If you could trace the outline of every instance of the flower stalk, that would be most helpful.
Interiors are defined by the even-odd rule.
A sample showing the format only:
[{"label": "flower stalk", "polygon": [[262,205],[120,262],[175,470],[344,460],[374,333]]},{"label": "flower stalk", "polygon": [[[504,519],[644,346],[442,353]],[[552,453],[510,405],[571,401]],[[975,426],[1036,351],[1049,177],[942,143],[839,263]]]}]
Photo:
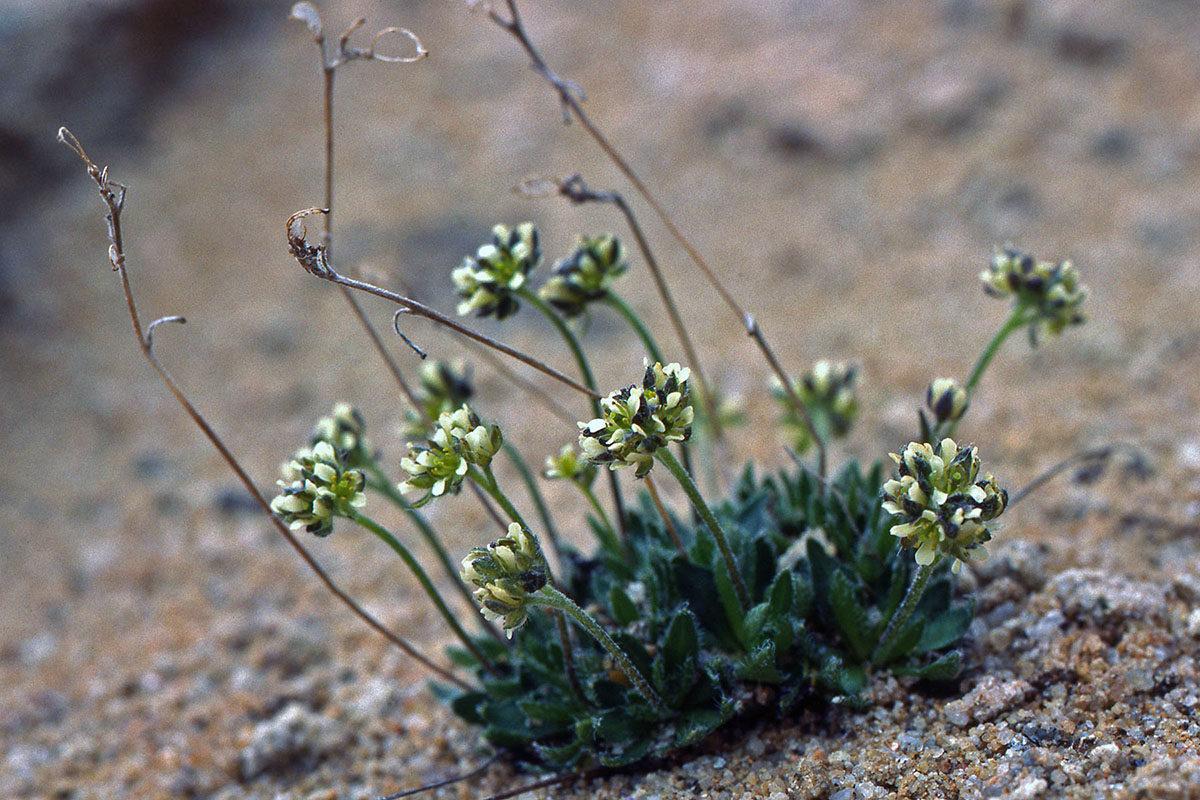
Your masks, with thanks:
[{"label": "flower stalk", "polygon": [[871,663],[878,666],[882,657],[887,654],[915,611],[923,595],[929,580],[937,564],[936,559],[933,563],[919,565],[900,605],[889,621],[871,657]]},{"label": "flower stalk", "polygon": [[638,692],[660,713],[669,713],[670,709],[626,654],[598,622],[568,597],[553,587],[548,585],[528,597],[531,603],[544,606],[567,614],[595,639],[607,651],[619,668]]},{"label": "flower stalk", "polygon": [[693,479],[666,447],[656,450],[655,457],[677,480],[702,520],[714,537],[740,604],[745,612],[751,608],[751,600],[742,578],[724,530],[703,498]]},{"label": "flower stalk", "polygon": [[350,510],[346,517],[374,535],[382,541],[399,556],[417,579],[423,589],[447,624],[474,658],[489,672],[495,671],[495,667],[477,646],[463,629],[447,606],[426,572],[407,547],[385,528],[374,520],[358,511]]}]

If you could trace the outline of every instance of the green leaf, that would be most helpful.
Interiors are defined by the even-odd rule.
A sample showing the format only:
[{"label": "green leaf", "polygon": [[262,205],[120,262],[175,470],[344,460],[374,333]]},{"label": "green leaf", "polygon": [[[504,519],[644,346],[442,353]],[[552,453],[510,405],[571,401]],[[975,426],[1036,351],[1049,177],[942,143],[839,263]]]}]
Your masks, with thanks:
[{"label": "green leaf", "polygon": [[488,700],[488,696],[483,692],[474,691],[463,693],[451,700],[449,704],[453,712],[463,719],[471,723],[479,725],[484,725],[484,718],[481,711],[481,706]]},{"label": "green leaf", "polygon": [[921,638],[925,623],[925,618],[919,614],[915,614],[904,626],[893,640],[891,646],[879,653],[876,663],[880,665],[886,665],[912,654]]},{"label": "green leaf", "polygon": [[867,613],[857,598],[855,588],[842,570],[836,570],[830,578],[830,602],[833,613],[843,638],[857,660],[862,661],[867,659],[874,644],[874,637]]},{"label": "green leaf", "polygon": [[904,676],[915,676],[926,680],[939,681],[951,680],[957,677],[962,667],[962,654],[956,650],[952,650],[929,664],[922,667],[902,667],[892,669],[893,674]]},{"label": "green leaf", "polygon": [[609,607],[617,624],[623,626],[631,624],[640,617],[636,606],[625,590],[621,586],[614,585],[608,593]]},{"label": "green leaf", "polygon": [[714,580],[725,618],[730,628],[733,632],[738,650],[744,650],[746,646],[746,637],[744,625],[744,613],[724,563],[718,562],[714,567]]},{"label": "green leaf", "polygon": [[768,614],[772,619],[779,620],[790,616],[792,612],[792,607],[795,597],[793,573],[785,571],[778,574],[771,585],[768,594]]},{"label": "green leaf", "polygon": [[693,670],[699,659],[699,641],[694,617],[688,610],[684,609],[675,614],[664,638],[661,653],[668,675],[682,668]]},{"label": "green leaf", "polygon": [[576,713],[568,705],[533,700],[518,701],[518,706],[531,722],[559,727],[574,724]]},{"label": "green leaf", "polygon": [[783,676],[776,665],[776,649],[773,641],[768,640],[759,645],[740,662],[737,671],[738,676],[747,681],[777,684],[783,680]]},{"label": "green leaf", "polygon": [[543,745],[535,742],[533,748],[545,761],[552,765],[562,768],[569,768],[578,762],[584,751],[585,742],[581,739],[577,738],[568,744],[557,747]]},{"label": "green leaf", "polygon": [[972,604],[959,604],[933,618],[927,619],[922,635],[914,650],[918,654],[944,649],[957,643],[965,634],[973,618]]},{"label": "green leaf", "polygon": [[714,576],[711,570],[694,564],[680,556],[675,556],[671,564],[673,578],[681,596],[693,612],[700,627],[714,637],[724,649],[737,649],[739,645],[738,637],[726,616],[724,608],[720,601]]}]

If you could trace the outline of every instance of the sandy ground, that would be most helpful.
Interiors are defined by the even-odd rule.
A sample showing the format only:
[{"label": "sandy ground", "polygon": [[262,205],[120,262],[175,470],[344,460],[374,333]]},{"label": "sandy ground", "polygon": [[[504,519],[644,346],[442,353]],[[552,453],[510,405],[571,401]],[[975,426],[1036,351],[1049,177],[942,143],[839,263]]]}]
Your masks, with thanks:
[{"label": "sandy ground", "polygon": [[[980,292],[977,276],[993,246],[1010,239],[1047,258],[1074,258],[1090,288],[1090,324],[1036,350],[1014,339],[988,377],[961,433],[978,443],[989,468],[1014,488],[1077,449],[1122,441],[1143,449],[1155,471],[1145,482],[1116,470],[1094,486],[1057,482],[1008,514],[1002,536],[1039,555],[1033,577],[1010,564],[978,579],[1002,611],[977,628],[965,708],[880,681],[878,713],[811,714],[724,737],[686,763],[652,774],[560,789],[561,796],[1119,796],[1200,796],[1194,718],[1200,432],[1197,427],[1200,275],[1200,26],[1193,2],[799,2],[527,4],[527,25],[556,70],[587,88],[587,107],[751,311],[792,370],[823,356],[860,362],[865,376],[861,424],[834,455],[875,458],[907,440],[926,381],[939,374],[963,376],[1005,310]],[[357,797],[398,790],[481,762],[474,738],[424,693],[425,677],[331,599],[257,513],[136,352],[115,276],[107,268],[99,200],[67,150],[48,149],[45,184],[9,213],[0,310],[0,436],[0,795],[19,797]],[[319,415],[341,398],[360,404],[387,455],[399,457],[397,393],[335,291],[302,273],[284,251],[283,220],[321,199],[319,78],[312,44],[282,3],[261,2],[233,27],[183,51],[169,75],[139,74],[147,99],[99,127],[110,103],[100,67],[74,73],[61,118],[38,119],[47,137],[65,122],[130,191],[125,221],[132,276],[145,315],[185,314],[187,328],[159,332],[158,352],[264,488]],[[433,55],[418,65],[351,64],[338,78],[336,258],[450,309],[449,272],[495,222],[537,221],[550,259],[567,251],[576,233],[620,228],[612,212],[517,197],[508,189],[529,175],[583,173],[592,185],[630,190],[577,124],[563,128],[555,101],[511,42],[462,3],[360,4],[326,5],[330,29],[361,15],[416,30]],[[711,376],[744,401],[751,424],[735,432],[735,458],[783,465],[761,362],[736,321],[639,204]],[[348,535],[315,544],[321,560],[354,595],[432,654],[444,643],[408,575],[371,543]],[[535,461],[572,439],[485,365],[476,367],[482,406]],[[614,320],[594,322],[600,384],[627,384],[640,370],[633,346]],[[487,329],[568,369],[570,361],[549,328],[527,319]],[[456,552],[491,535],[466,499],[433,512]],[[671,339],[647,272],[636,262],[623,294]],[[405,332],[439,358],[462,353],[443,333],[415,322]],[[463,797],[524,781],[500,765]],[[140,41],[120,38],[108,58],[130,63]],[[372,318],[386,329],[390,310],[370,300]],[[1056,612],[1063,623],[1035,634],[1035,622]],[[403,366],[417,368],[410,351],[394,347]]]}]

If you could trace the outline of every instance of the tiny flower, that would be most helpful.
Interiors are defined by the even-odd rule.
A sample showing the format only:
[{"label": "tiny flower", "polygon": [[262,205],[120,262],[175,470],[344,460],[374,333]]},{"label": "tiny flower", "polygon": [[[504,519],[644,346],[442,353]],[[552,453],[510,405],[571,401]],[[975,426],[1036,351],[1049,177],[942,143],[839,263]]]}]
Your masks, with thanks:
[{"label": "tiny flower", "polygon": [[540,296],[567,317],[576,317],[584,312],[588,303],[601,299],[606,295],[610,287],[627,269],[624,248],[616,237],[609,233],[596,237],[580,237],[573,253],[555,264],[551,278],[538,290]]},{"label": "tiny flower", "polygon": [[401,466],[411,477],[399,485],[400,491],[424,491],[424,495],[412,504],[419,507],[442,495],[458,493],[471,464],[487,467],[502,444],[503,438],[499,426],[482,424],[477,416],[465,404],[454,412],[444,412],[439,415],[433,435],[424,446],[409,444],[409,454],[401,460]]},{"label": "tiny flower", "polygon": [[623,466],[636,466],[636,477],[642,478],[652,469],[654,453],[671,441],[685,441],[690,437],[694,414],[689,395],[688,381],[691,371],[675,363],[663,367],[659,362],[647,367],[641,386],[632,386],[613,393],[600,401],[604,417],[578,423],[581,432],[579,443],[587,460],[594,465],[606,464],[613,470]]},{"label": "tiny flower", "polygon": [[596,476],[597,469],[585,459],[581,455],[574,445],[568,444],[562,448],[557,456],[548,457],[545,462],[545,467],[542,474],[547,479],[551,480],[566,479],[585,488],[590,487]]},{"label": "tiny flower", "polygon": [[513,228],[502,225],[493,227],[491,242],[480,247],[473,256],[465,257],[462,264],[452,272],[452,277],[457,295],[462,298],[457,308],[458,315],[476,314],[481,317],[493,316],[500,321],[515,313],[520,308],[514,293],[525,285],[528,273],[540,262],[541,256],[538,233],[532,223],[525,222]]},{"label": "tiny flower", "polygon": [[1088,289],[1080,282],[1078,272],[1071,261],[1053,262],[1036,260],[1030,255],[1009,246],[996,251],[980,277],[988,294],[998,297],[1013,297],[1017,303],[1033,310],[1035,314],[1030,324],[1030,337],[1036,342],[1036,332],[1040,327],[1053,335],[1061,333],[1064,328],[1085,323],[1086,317],[1081,307],[1088,294]]},{"label": "tiny flower", "polygon": [[966,391],[953,378],[937,378],[930,383],[926,395],[926,404],[938,424],[960,420],[968,407],[968,397]]},{"label": "tiny flower", "polygon": [[979,475],[980,459],[974,446],[959,447],[952,439],[947,438],[936,444],[911,442],[899,453],[890,455],[899,467],[896,476],[884,484],[883,509],[901,520],[890,529],[891,534],[899,538],[902,546],[916,549],[916,562],[923,566],[931,564],[944,555],[953,557],[956,572],[966,560],[983,560],[987,558],[985,543],[992,538],[986,524],[1002,514],[1008,500],[1007,491],[1001,488],[991,474]]},{"label": "tiny flower", "polygon": [[327,441],[320,441],[312,448],[299,451],[282,469],[283,479],[277,482],[283,491],[271,501],[271,509],[293,529],[304,528],[309,532],[319,536],[326,536],[332,531],[333,517],[346,515],[350,509],[365,505],[366,498],[362,491],[366,481],[360,470],[346,467],[334,446]]},{"label": "tiny flower", "polygon": [[[819,360],[797,380],[792,381],[792,388],[807,410],[818,433],[825,439],[843,437],[851,430],[858,411],[857,385],[859,368],[848,363]],[[776,380],[771,389],[773,395],[783,406],[782,426],[790,438],[797,453],[805,453],[813,444],[811,431],[794,406],[790,396]]]},{"label": "tiny flower", "polygon": [[474,595],[486,619],[501,621],[509,638],[527,619],[528,595],[538,591],[548,583],[548,570],[538,541],[530,532],[514,521],[509,527],[507,535],[485,547],[474,547],[463,560],[460,575],[463,581],[476,587]]},{"label": "tiny flower", "polygon": [[321,418],[317,423],[309,444],[314,446],[323,441],[330,443],[339,454],[344,464],[353,467],[359,467],[374,460],[376,454],[365,436],[365,422],[359,410],[346,402],[339,402],[334,407],[330,416]]}]

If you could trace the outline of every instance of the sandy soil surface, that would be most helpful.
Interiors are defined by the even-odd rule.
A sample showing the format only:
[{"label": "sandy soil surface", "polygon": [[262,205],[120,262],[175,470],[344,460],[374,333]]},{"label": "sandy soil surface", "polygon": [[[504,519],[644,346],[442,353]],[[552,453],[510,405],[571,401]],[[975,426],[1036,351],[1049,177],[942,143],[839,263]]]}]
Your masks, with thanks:
[{"label": "sandy soil surface", "polygon": [[[963,376],[1006,310],[980,292],[977,276],[994,245],[1011,240],[1047,258],[1074,258],[1091,290],[1089,324],[1035,350],[1015,339],[998,360],[961,431],[1012,488],[1076,450],[1121,441],[1143,449],[1154,471],[1145,481],[1116,469],[1092,486],[1059,480],[1007,515],[996,560],[976,576],[983,602],[960,692],[935,697],[880,679],[875,712],[816,711],[734,732],[655,772],[556,789],[559,797],[1200,797],[1196,722],[1200,490],[1200,331],[1195,312],[1200,295],[1200,8],[1183,0],[938,1],[621,2],[526,5],[527,25],[556,71],[587,88],[587,107],[748,307],[791,370],[823,357],[856,360],[865,372],[862,421],[835,457],[875,458],[907,441],[926,381],[938,374]],[[285,253],[283,220],[321,199],[320,93],[314,46],[283,3],[225,4],[223,20],[113,0],[78,16],[69,4],[15,3],[2,33],[25,48],[8,84],[28,93],[36,124],[5,122],[4,180],[23,197],[0,218],[10,248],[0,261],[0,436],[0,797],[364,797],[411,787],[484,761],[474,735],[427,696],[424,675],[329,597],[247,501],[229,473],[139,357],[107,258],[100,204],[70,152],[44,145],[64,123],[130,188],[125,224],[134,287],[145,315],[185,314],[186,328],[160,331],[157,351],[263,487],[336,399],[359,403],[385,453],[398,459],[399,396],[335,290],[303,274]],[[415,29],[433,55],[418,65],[351,64],[339,77],[335,246],[338,259],[450,309],[449,272],[495,222],[537,221],[551,259],[567,250],[577,232],[621,231],[612,212],[517,197],[508,189],[529,175],[582,173],[594,186],[630,190],[577,124],[563,127],[555,100],[510,40],[461,3],[324,3],[331,30],[358,16]],[[763,365],[733,317],[639,204],[711,376],[743,400],[752,423],[735,432],[735,458],[782,466]],[[338,535],[313,547],[344,587],[431,654],[445,643],[413,580],[371,541]],[[476,367],[482,406],[535,461],[572,439],[486,365]],[[625,385],[641,370],[635,349],[614,320],[595,320],[600,384]],[[492,535],[466,498],[433,511],[456,552]],[[490,330],[568,369],[569,357],[549,328],[527,319]],[[624,294],[671,338],[647,272],[636,261]],[[442,792],[476,797],[528,780],[497,764],[479,781]],[[405,332],[439,358],[464,352],[440,331],[414,322]],[[368,300],[371,317],[386,330],[391,310]],[[403,366],[417,367],[409,350],[393,347]]]}]

